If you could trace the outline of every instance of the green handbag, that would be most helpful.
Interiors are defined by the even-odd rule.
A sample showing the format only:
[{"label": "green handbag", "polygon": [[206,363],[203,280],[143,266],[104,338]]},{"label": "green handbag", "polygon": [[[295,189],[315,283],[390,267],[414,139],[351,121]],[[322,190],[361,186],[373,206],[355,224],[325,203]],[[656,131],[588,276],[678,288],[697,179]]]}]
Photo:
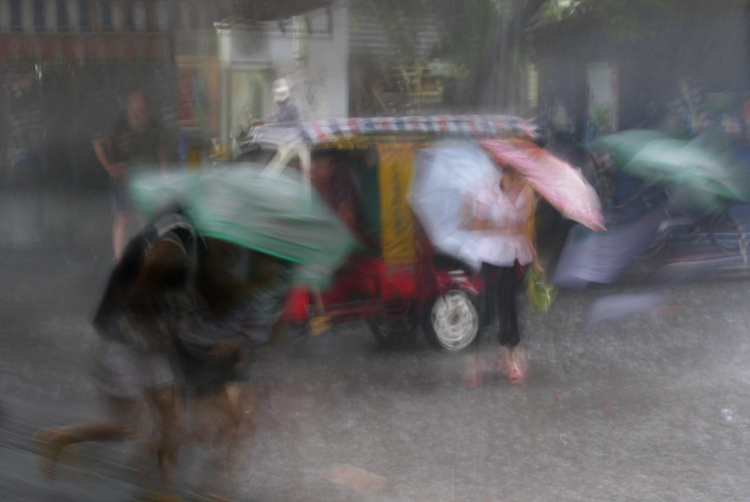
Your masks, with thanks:
[{"label": "green handbag", "polygon": [[547,279],[543,273],[532,267],[526,274],[525,279],[526,292],[533,312],[546,312],[549,308],[556,294],[556,290]]}]

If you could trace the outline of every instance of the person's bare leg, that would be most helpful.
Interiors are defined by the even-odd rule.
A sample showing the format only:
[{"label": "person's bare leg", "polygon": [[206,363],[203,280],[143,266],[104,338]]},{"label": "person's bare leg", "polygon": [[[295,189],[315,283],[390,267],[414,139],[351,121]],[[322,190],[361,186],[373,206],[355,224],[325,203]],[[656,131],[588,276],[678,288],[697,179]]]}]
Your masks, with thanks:
[{"label": "person's bare leg", "polygon": [[520,346],[516,346],[512,347],[501,347],[501,357],[504,363],[506,375],[512,384],[522,384],[527,378],[529,374],[528,366],[523,348]]},{"label": "person's bare leg", "polygon": [[251,437],[257,427],[258,413],[258,396],[254,385],[247,383],[234,382],[229,384],[225,388],[225,393],[231,415],[231,420],[232,426],[227,445],[226,454],[226,461],[230,465],[238,442]]},{"label": "person's bare leg", "polygon": [[76,443],[117,439],[126,439],[137,440],[137,435],[133,426],[138,407],[138,401],[129,399],[110,399],[110,405],[117,420],[95,420],[63,427],[52,427],[39,431],[33,438],[37,452],[45,462],[39,466],[43,473],[48,479],[53,480],[55,476],[56,463],[63,449]]},{"label": "person's bare leg", "polygon": [[[228,386],[233,384],[226,384],[220,389],[202,399],[202,407],[211,414],[213,431],[211,445],[215,455],[215,459],[224,467],[228,464],[233,441],[236,436],[236,432],[240,424],[242,416],[240,405],[234,403],[242,397],[234,391],[230,392]],[[223,454],[218,453],[223,450]]]},{"label": "person's bare leg", "polygon": [[129,212],[121,211],[116,212],[112,230],[112,238],[114,254],[114,259],[119,262],[120,259],[127,243],[129,227],[132,217]]},{"label": "person's bare leg", "polygon": [[119,262],[128,240],[128,233],[131,218],[129,213],[122,211],[115,212],[115,220],[112,226],[112,246],[114,253],[115,261]]},{"label": "person's bare leg", "polygon": [[257,415],[258,397],[254,386],[248,383],[232,382],[226,384],[220,389],[208,396],[202,397],[198,405],[207,416],[211,417],[211,426],[215,431],[210,437],[210,444],[213,452],[212,459],[213,467],[205,472],[209,473],[198,490],[209,500],[216,501],[227,501],[225,490],[230,489],[232,476],[231,468],[235,459],[235,455],[240,442],[251,437],[257,425]]},{"label": "person's bare leg", "polygon": [[147,399],[155,414],[157,425],[159,429],[159,438],[156,444],[156,449],[161,481],[165,488],[171,488],[173,484],[175,475],[179,449],[183,435],[184,425],[184,398],[180,388],[173,385],[152,390],[148,394]]}]

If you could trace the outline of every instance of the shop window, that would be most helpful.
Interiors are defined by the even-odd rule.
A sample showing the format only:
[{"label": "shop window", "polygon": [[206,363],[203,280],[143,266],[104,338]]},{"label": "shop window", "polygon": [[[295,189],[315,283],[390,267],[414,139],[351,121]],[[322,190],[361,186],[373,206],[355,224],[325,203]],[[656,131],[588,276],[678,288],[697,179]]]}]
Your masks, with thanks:
[{"label": "shop window", "polygon": [[112,31],[113,29],[112,11],[110,2],[104,0],[101,4],[101,15],[102,31]]},{"label": "shop window", "polygon": [[67,6],[67,0],[56,0],[56,18],[58,31],[68,31],[69,26]]},{"label": "shop window", "polygon": [[135,31],[135,12],[134,6],[132,2],[127,2],[124,7],[125,11],[125,31]]},{"label": "shop window", "polygon": [[197,6],[193,6],[189,8],[188,18],[189,28],[196,29],[200,27],[200,18]]},{"label": "shop window", "polygon": [[156,16],[156,8],[153,3],[143,4],[144,26],[145,31],[155,31],[157,23]]},{"label": "shop window", "polygon": [[178,28],[179,22],[179,9],[176,1],[171,1],[168,5],[167,23],[170,30]]},{"label": "shop window", "polygon": [[14,31],[23,31],[22,21],[21,4],[21,0],[10,0],[10,11],[11,29]]},{"label": "shop window", "polygon": [[35,31],[45,31],[45,0],[33,0],[33,23]]},{"label": "shop window", "polygon": [[223,21],[229,17],[229,12],[225,6],[224,5],[221,5],[217,6],[217,21]]},{"label": "shop window", "polygon": [[79,27],[81,31],[90,31],[91,27],[90,10],[89,4],[87,0],[79,0]]},{"label": "shop window", "polygon": [[231,133],[237,135],[247,131],[252,121],[266,119],[264,104],[264,90],[267,82],[265,73],[261,71],[233,71],[230,78],[230,97],[231,109],[228,126]]}]

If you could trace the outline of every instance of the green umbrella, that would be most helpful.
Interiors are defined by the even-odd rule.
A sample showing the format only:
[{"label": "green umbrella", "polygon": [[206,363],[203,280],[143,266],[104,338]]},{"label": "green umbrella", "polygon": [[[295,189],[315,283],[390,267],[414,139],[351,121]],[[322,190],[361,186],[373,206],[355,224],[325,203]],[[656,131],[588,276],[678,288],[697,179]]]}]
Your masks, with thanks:
[{"label": "green umbrella", "polygon": [[625,165],[648,144],[653,141],[669,138],[669,136],[663,132],[652,130],[630,130],[596,138],[591,144],[592,149],[596,151],[606,151],[609,155],[616,168],[620,169]]},{"label": "green umbrella", "polygon": [[707,211],[717,211],[724,207],[726,200],[750,201],[750,190],[746,170],[739,162],[730,140],[720,131],[711,130],[689,141],[672,138],[657,131],[630,131],[599,138],[592,146],[597,149],[609,151],[619,169],[650,184],[660,184],[679,188],[682,205]]},{"label": "green umbrella", "polygon": [[626,164],[622,167],[623,171],[652,183],[689,187],[724,199],[748,201],[748,180],[742,165],[738,161],[731,144],[723,134],[710,131],[690,141],[671,139],[656,140],[647,144]]},{"label": "green umbrella", "polygon": [[288,169],[281,173],[265,174],[262,167],[255,164],[237,163],[195,172],[174,172],[170,173],[144,172],[134,175],[130,183],[134,204],[151,219],[166,211],[180,208],[189,217],[200,235],[223,240],[299,264],[298,281],[314,287],[325,287],[337,267],[352,249],[355,241],[342,223],[295,170]]}]

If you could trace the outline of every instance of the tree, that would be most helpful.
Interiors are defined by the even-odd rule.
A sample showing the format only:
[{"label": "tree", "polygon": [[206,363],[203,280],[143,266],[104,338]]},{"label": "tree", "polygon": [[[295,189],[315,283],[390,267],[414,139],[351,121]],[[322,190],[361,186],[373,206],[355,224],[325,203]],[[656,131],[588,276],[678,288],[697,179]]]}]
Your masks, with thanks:
[{"label": "tree", "polygon": [[658,18],[674,17],[700,9],[708,12],[725,12],[725,8],[745,5],[750,7],[750,1],[746,0],[548,0],[542,8],[540,14],[540,21],[544,23],[556,22],[571,18],[587,16],[596,18],[611,36],[628,41],[637,40],[650,35],[659,36],[651,28],[649,21]]}]

